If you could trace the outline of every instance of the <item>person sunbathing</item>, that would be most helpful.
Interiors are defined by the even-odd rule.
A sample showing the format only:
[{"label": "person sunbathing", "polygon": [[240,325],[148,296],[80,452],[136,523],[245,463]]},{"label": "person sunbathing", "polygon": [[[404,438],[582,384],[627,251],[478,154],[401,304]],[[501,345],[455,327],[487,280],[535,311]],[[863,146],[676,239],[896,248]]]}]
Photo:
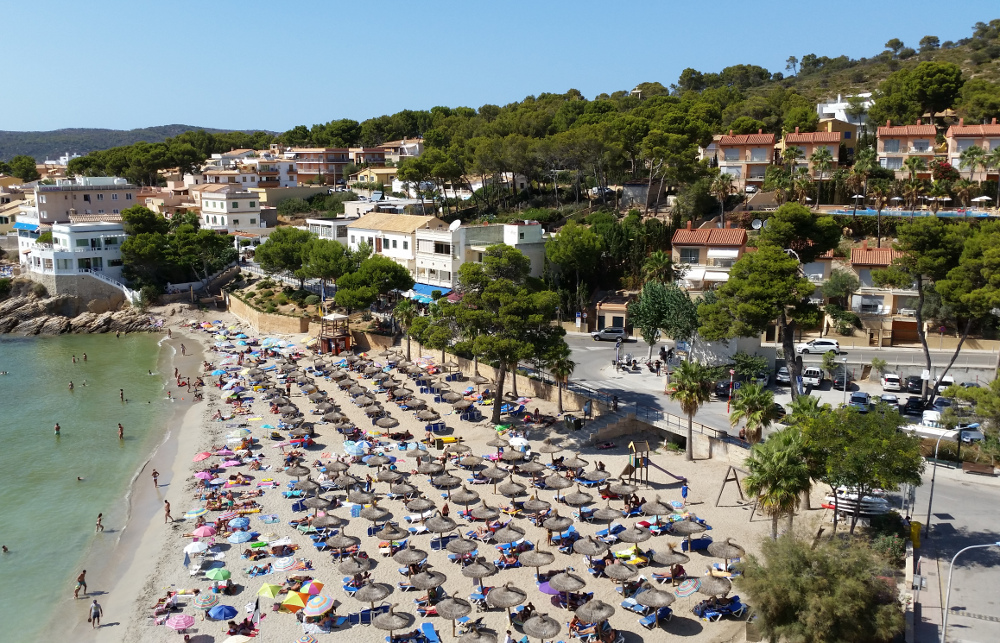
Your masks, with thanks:
[{"label": "person sunbathing", "polygon": [[515,565],[518,561],[518,557],[512,554],[502,554],[500,559],[500,563],[507,565]]},{"label": "person sunbathing", "polygon": [[271,564],[269,563],[263,566],[254,565],[250,568],[247,573],[252,576],[267,574],[271,571]]},{"label": "person sunbathing", "polygon": [[399,634],[392,634],[390,638],[391,643],[403,643],[411,640],[420,638],[422,635],[420,631],[416,629],[412,630],[412,631]]}]

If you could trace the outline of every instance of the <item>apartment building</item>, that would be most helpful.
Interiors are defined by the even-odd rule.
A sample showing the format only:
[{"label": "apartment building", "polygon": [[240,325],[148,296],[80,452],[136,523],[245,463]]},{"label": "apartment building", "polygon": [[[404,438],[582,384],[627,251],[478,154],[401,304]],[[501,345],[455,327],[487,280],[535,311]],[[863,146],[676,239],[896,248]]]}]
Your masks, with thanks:
[{"label": "apartment building", "polygon": [[[817,113],[821,119],[834,119],[852,124],[858,127],[863,127],[867,122],[867,111],[874,103],[871,91],[854,95],[845,96],[838,94],[835,100],[817,104]],[[857,115],[852,114],[851,104],[848,99],[853,98],[861,99],[861,105],[865,108],[863,112]]]},{"label": "apartment building", "polygon": [[386,162],[391,162],[397,165],[402,161],[420,156],[424,150],[424,143],[423,138],[419,138],[397,140],[384,143],[378,146],[384,152],[384,158]]},{"label": "apartment building", "polygon": [[916,309],[919,304],[915,287],[900,289],[876,285],[871,274],[875,270],[887,268],[899,254],[891,248],[871,248],[865,240],[860,247],[851,249],[850,267],[859,279],[860,289],[851,297],[851,309],[862,319],[862,324],[875,344],[881,346],[896,343],[917,341]]},{"label": "apartment building", "polygon": [[846,150],[846,158],[840,160],[841,163],[848,163],[852,162],[857,148],[859,132],[859,128],[857,125],[837,119],[820,119],[817,129],[818,132],[838,132],[841,134],[840,143]]},{"label": "apartment building", "polygon": [[[926,166],[935,157],[936,128],[932,125],[924,125],[919,118],[915,125],[892,125],[891,120],[877,129],[878,142],[877,147],[878,161],[881,167],[895,171],[896,178],[906,178],[908,174],[904,167],[905,160],[913,155],[923,158]],[[921,179],[929,177],[929,172],[918,175]]]},{"label": "apartment building", "polygon": [[680,273],[682,287],[691,292],[702,292],[713,288],[728,280],[730,267],[746,252],[747,230],[738,227],[718,228],[703,228],[695,229],[689,220],[686,227],[675,231],[672,241],[672,261]]},{"label": "apartment building", "polygon": [[385,165],[385,150],[379,147],[373,148],[355,147],[357,148],[349,148],[349,156],[350,162],[359,165],[381,166]]},{"label": "apartment building", "polygon": [[372,248],[374,253],[383,255],[406,267],[411,274],[416,274],[416,251],[415,234],[419,229],[448,231],[448,224],[435,217],[371,212],[352,222],[347,225],[348,233],[346,244],[351,250],[357,250],[362,243],[366,243]]},{"label": "apartment building", "polygon": [[56,179],[55,185],[37,185],[34,189],[34,198],[23,207],[18,219],[22,223],[36,226],[59,223],[70,223],[72,215],[118,215],[123,210],[136,205],[138,188],[128,183],[126,179],[114,177],[85,177],[79,176],[71,179]]},{"label": "apartment building", "polygon": [[831,167],[827,169],[825,178],[829,176],[838,166],[840,162],[840,152],[841,132],[835,131],[800,132],[797,126],[794,132],[787,132],[779,145],[782,155],[786,149],[793,148],[799,149],[800,155],[796,163],[795,171],[803,168],[813,175],[817,175],[811,158],[819,149],[825,149],[831,154]]},{"label": "apartment building", "polygon": [[318,183],[330,185],[344,180],[343,171],[346,166],[351,163],[349,148],[297,148],[293,147],[285,151],[284,158],[295,162],[297,179],[298,183]]},{"label": "apartment building", "polygon": [[993,118],[990,124],[966,125],[963,118],[959,120],[959,124],[950,126],[945,135],[948,161],[963,177],[975,180],[997,180],[1000,173],[1000,168],[993,167],[989,168],[978,167],[974,169],[970,167],[961,168],[961,155],[966,149],[976,146],[982,147],[987,153],[1000,148],[1000,127],[997,123],[997,119]]},{"label": "apartment building", "polygon": [[733,135],[731,130],[728,135],[724,135],[716,142],[718,163],[721,172],[733,176],[735,188],[741,190],[750,185],[760,187],[763,183],[767,166],[773,164],[775,157],[775,134],[766,134],[759,130],[757,134]]},{"label": "apartment building", "polygon": [[31,272],[40,274],[71,275],[88,272],[101,274],[115,280],[121,280],[122,267],[121,246],[127,238],[122,223],[97,222],[91,223],[52,224],[52,244],[33,244],[31,249],[21,254],[21,262]]},{"label": "apartment building", "polygon": [[257,195],[237,185],[206,186],[201,192],[201,228],[229,233],[242,229],[265,227],[261,219],[261,210]]}]

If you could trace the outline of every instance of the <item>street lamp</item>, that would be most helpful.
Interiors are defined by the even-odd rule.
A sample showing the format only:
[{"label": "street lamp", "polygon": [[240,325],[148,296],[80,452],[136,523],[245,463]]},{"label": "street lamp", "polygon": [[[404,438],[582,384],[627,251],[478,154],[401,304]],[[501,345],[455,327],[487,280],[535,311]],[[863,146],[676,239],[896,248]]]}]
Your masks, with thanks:
[{"label": "street lamp", "polygon": [[941,440],[950,433],[960,433],[956,430],[950,430],[942,433],[937,440],[934,453],[934,461],[932,467],[932,477],[929,494],[927,518],[925,525],[924,537],[929,537],[929,533],[931,517],[931,513],[938,457],[938,450]]},{"label": "street lamp", "polygon": [[955,561],[962,553],[971,549],[993,547],[1000,547],[1000,542],[989,543],[969,546],[958,551],[951,560],[949,571],[946,594],[944,605],[944,612],[941,633],[941,643],[945,643],[946,639],[949,613],[950,593],[951,589],[952,577]]},{"label": "street lamp", "polygon": [[847,374],[847,358],[846,356],[841,359],[843,366],[844,385],[843,404],[846,408],[847,398],[848,379]]}]

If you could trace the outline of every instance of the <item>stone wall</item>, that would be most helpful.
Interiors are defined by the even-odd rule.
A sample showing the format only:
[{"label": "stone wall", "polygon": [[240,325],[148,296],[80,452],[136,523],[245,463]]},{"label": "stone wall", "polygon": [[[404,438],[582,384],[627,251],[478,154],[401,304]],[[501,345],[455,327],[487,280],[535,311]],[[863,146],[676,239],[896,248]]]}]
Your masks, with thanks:
[{"label": "stone wall", "polygon": [[22,276],[45,286],[50,295],[71,295],[84,301],[89,312],[98,313],[119,310],[126,301],[125,295],[119,288],[84,273],[73,275],[61,275],[43,274],[25,271]]},{"label": "stone wall", "polygon": [[255,309],[234,296],[228,296],[227,301],[229,311],[253,328],[260,334],[286,334],[305,333],[309,331],[310,321],[309,317],[293,317],[284,315],[265,313]]}]

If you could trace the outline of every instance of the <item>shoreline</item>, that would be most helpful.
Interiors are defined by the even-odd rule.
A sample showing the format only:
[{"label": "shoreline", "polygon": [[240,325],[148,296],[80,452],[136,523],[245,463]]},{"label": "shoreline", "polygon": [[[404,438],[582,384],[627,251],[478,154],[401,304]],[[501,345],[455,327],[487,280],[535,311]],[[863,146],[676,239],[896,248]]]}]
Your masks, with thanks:
[{"label": "shoreline", "polygon": [[[157,520],[162,514],[162,499],[170,500],[173,515],[182,515],[187,508],[181,505],[180,492],[188,466],[180,458],[195,438],[201,413],[208,403],[175,398],[178,404],[166,420],[162,435],[132,476],[124,497],[125,520],[119,529],[109,557],[103,560],[98,557],[107,553],[96,541],[84,557],[81,568],[88,569],[89,586],[104,609],[105,615],[101,629],[88,628],[85,614],[88,601],[80,602],[75,611],[71,628],[67,632],[65,616],[56,615],[42,633],[47,637],[58,636],[79,642],[98,641],[125,641],[128,630],[142,606],[136,603],[147,579],[154,579],[161,559],[157,554],[162,548],[170,531],[161,528]],[[204,352],[203,338],[177,331],[172,339],[164,335],[158,343],[166,354],[158,358],[161,374],[166,380],[164,391],[171,387],[173,368],[179,368],[182,375],[199,375]],[[154,467],[160,472],[159,485],[155,490],[150,488],[148,477]],[[178,347],[182,342],[189,348],[187,356],[181,356]]]}]

